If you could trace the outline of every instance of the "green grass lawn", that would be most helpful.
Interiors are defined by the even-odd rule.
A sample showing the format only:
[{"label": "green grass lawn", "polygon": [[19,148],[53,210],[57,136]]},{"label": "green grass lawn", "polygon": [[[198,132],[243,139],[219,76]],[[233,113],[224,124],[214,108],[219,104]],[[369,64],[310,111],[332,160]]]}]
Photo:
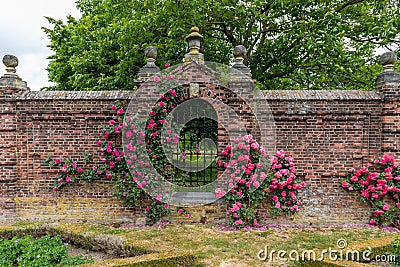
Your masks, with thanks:
[{"label": "green grass lawn", "polygon": [[257,253],[266,246],[270,249],[278,250],[282,249],[287,251],[291,250],[322,249],[335,248],[338,239],[345,239],[350,246],[375,238],[392,238],[400,234],[376,227],[364,226],[320,227],[322,228],[299,226],[274,226],[248,230],[233,230],[223,226],[207,224],[178,224],[156,225],[151,227],[139,228],[127,226],[115,227],[104,225],[84,223],[70,223],[68,224],[59,224],[58,227],[80,233],[101,234],[107,234],[116,236],[126,240],[127,244],[140,247],[148,251],[185,252],[192,253],[198,257],[199,266],[290,266],[289,263],[275,262],[263,262],[257,259]]}]

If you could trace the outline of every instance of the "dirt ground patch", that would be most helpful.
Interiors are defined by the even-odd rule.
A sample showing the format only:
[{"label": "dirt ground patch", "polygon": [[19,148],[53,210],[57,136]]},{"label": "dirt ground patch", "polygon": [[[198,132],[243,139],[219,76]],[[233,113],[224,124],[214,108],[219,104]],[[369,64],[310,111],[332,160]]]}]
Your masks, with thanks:
[{"label": "dirt ground patch", "polygon": [[91,259],[95,261],[96,262],[100,262],[108,259],[112,259],[117,258],[117,256],[108,254],[104,252],[100,251],[92,251],[74,246],[69,246],[68,251],[68,256],[76,256],[81,255],[86,259]]}]

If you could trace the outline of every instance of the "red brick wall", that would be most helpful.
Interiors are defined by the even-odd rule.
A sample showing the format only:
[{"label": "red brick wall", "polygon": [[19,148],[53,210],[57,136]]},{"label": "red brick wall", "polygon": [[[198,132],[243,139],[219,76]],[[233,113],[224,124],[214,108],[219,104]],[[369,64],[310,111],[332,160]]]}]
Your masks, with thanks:
[{"label": "red brick wall", "polygon": [[368,161],[381,155],[381,121],[382,103],[379,95],[374,92],[334,91],[294,91],[290,92],[278,91],[269,91],[264,93],[273,112],[276,130],[277,149],[283,149],[294,158],[297,165],[298,175],[306,181],[308,187],[300,193],[304,204],[303,211],[297,217],[298,221],[314,223],[323,222],[367,221],[370,210],[366,205],[358,200],[359,196],[341,188],[341,183],[347,170],[353,167],[360,167]]},{"label": "red brick wall", "polygon": [[[124,209],[112,196],[112,184],[107,180],[101,180],[88,184],[84,183],[65,188],[59,192],[53,192],[52,187],[57,172],[44,162],[47,155],[72,158],[82,160],[86,152],[97,152],[96,143],[102,132],[99,126],[106,124],[112,116],[110,108],[116,99],[127,105],[133,92],[106,91],[102,92],[14,92],[12,87],[2,86],[0,90],[1,119],[0,132],[1,141],[0,172],[0,217],[4,220],[13,216],[18,219],[39,220],[61,220],[134,221],[144,215],[141,209],[133,211]],[[377,91],[265,91],[254,98],[249,91],[244,91],[244,98],[254,100],[252,108],[262,114],[268,115],[268,109],[272,112],[275,125],[276,149],[283,149],[292,155],[298,167],[298,175],[304,179],[308,186],[301,193],[304,203],[302,212],[294,218],[299,222],[324,223],[366,222],[370,211],[367,205],[359,201],[358,196],[342,189],[340,185],[347,169],[360,166],[370,160],[380,156],[384,152],[395,154],[399,159],[400,114],[398,93],[400,89],[399,82],[379,87]],[[216,83],[211,74],[188,66],[181,83],[194,82],[206,84]],[[217,98],[222,88],[200,86],[199,95],[207,95],[209,88],[213,98]],[[207,213],[210,218],[220,218],[224,216],[219,206],[213,214],[207,206]],[[242,100],[235,100],[233,105],[235,110],[239,107],[249,109],[248,105],[242,105]],[[264,117],[258,117],[258,127],[262,130],[270,125],[264,124]],[[251,125],[252,117],[248,112],[243,112],[242,116],[246,117],[247,125]],[[256,124],[250,126],[259,135]],[[245,84],[237,84],[237,89]],[[144,94],[139,97],[150,97]]]}]

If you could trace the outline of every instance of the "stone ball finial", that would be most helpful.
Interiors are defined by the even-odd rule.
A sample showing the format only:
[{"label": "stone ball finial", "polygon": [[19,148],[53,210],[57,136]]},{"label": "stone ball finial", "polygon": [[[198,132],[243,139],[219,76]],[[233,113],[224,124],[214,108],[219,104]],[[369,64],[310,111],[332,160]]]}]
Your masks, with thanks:
[{"label": "stone ball finial", "polygon": [[148,46],[147,48],[146,46],[145,53],[146,58],[151,58],[156,59],[157,55],[157,50],[156,48],[152,46]]},{"label": "stone ball finial", "polygon": [[242,45],[237,45],[239,46],[235,46],[233,50],[233,54],[235,58],[236,58],[240,57],[244,59],[245,58],[246,58],[247,49]]},{"label": "stone ball finial", "polygon": [[242,45],[238,45],[233,48],[233,53],[235,60],[232,68],[240,72],[237,73],[241,73],[243,76],[243,74],[251,78],[251,72],[250,68],[245,65],[244,62],[245,58],[247,57],[246,52],[247,54],[247,49]]},{"label": "stone ball finial", "polygon": [[392,50],[381,55],[380,60],[380,64],[383,66],[384,70],[393,70],[394,65],[397,59],[397,54],[394,52]]},{"label": "stone ball finial", "polygon": [[16,71],[16,69],[15,69],[18,65],[18,58],[16,56],[12,55],[5,55],[3,58],[3,63],[6,67],[6,71],[9,73],[15,73]]}]

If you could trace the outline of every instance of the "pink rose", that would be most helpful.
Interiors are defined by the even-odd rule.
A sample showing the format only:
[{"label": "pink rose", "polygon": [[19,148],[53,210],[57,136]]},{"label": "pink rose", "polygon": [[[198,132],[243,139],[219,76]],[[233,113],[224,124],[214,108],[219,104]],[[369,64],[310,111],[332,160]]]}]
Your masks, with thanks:
[{"label": "pink rose", "polygon": [[282,150],[280,150],[276,152],[276,156],[279,158],[284,158],[285,156],[285,152]]},{"label": "pink rose", "polygon": [[237,226],[243,224],[243,221],[241,220],[236,220],[235,223]]},{"label": "pink rose", "polygon": [[220,189],[222,188],[218,188],[216,189],[215,190],[215,197],[219,199],[220,198],[224,197],[226,194],[226,192],[222,190]]}]

